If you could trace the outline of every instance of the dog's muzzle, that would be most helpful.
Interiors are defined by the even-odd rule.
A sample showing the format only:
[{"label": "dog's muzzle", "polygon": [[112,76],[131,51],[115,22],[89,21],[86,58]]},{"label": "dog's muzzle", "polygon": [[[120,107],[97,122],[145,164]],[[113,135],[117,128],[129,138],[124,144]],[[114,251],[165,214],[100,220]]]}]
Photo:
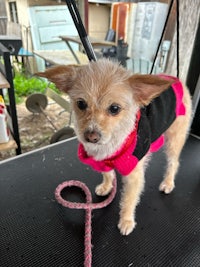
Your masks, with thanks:
[{"label": "dog's muzzle", "polygon": [[90,130],[86,131],[85,130],[84,137],[87,142],[93,143],[97,143],[101,138],[101,134],[99,132],[95,131],[88,131]]}]

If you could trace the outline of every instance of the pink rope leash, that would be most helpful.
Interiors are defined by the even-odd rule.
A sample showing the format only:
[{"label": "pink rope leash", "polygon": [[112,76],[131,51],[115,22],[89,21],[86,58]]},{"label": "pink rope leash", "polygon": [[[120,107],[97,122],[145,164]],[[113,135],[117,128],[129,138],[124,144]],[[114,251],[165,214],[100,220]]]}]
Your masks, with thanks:
[{"label": "pink rope leash", "polygon": [[[58,202],[59,203],[63,206],[72,209],[84,209],[86,210],[85,217],[85,236],[84,243],[85,247],[84,258],[84,267],[91,267],[92,261],[92,248],[91,239],[92,239],[91,235],[92,225],[91,227],[92,215],[92,210],[94,209],[98,209],[103,208],[110,204],[114,198],[116,193],[117,188],[116,177],[114,177],[112,190],[107,199],[99,203],[92,203],[92,196],[90,191],[88,187],[83,183],[79,181],[72,180],[70,181],[66,181],[59,185],[57,187],[55,191],[55,197]],[[62,198],[61,193],[62,190],[67,187],[72,187],[70,186],[75,186],[81,188],[85,194],[86,198],[86,203],[82,203],[72,202],[66,200]]]}]

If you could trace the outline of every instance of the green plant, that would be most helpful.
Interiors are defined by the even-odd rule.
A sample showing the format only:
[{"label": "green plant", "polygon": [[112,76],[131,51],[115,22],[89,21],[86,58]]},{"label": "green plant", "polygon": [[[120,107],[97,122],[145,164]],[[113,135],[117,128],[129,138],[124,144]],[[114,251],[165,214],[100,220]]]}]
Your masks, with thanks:
[{"label": "green plant", "polygon": [[32,76],[33,77],[28,77],[24,74],[21,72],[17,72],[15,75],[14,79],[13,79],[15,91],[16,101],[18,103],[22,101],[24,97],[26,97],[31,94],[36,93],[45,93],[46,88],[49,87],[58,93],[60,93],[60,91],[56,88],[54,84],[50,83],[49,83],[44,79],[38,77]]}]

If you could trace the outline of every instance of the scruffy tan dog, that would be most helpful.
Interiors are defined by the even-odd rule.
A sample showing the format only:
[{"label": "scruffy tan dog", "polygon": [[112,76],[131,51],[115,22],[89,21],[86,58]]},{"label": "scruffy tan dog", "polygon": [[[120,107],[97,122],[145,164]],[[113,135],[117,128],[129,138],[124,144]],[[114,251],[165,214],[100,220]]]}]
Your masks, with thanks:
[{"label": "scruffy tan dog", "polygon": [[87,65],[81,66],[56,66],[37,75],[48,78],[51,81],[61,90],[67,93],[70,97],[72,104],[75,117],[75,128],[77,136],[80,142],[78,154],[81,161],[92,166],[96,170],[102,172],[103,176],[103,182],[96,187],[96,195],[106,195],[112,190],[112,181],[115,174],[114,169],[123,175],[123,191],[120,206],[120,218],[118,226],[122,235],[126,235],[130,234],[136,225],[135,218],[135,210],[140,198],[141,193],[144,187],[144,172],[151,152],[157,151],[165,142],[167,159],[167,167],[164,179],[160,185],[159,189],[167,194],[173,190],[174,186],[174,180],[179,164],[179,156],[186,139],[191,117],[191,100],[188,90],[182,85],[178,79],[164,75],[133,75],[117,63],[114,63],[106,59],[102,59],[96,62],[91,62]]}]

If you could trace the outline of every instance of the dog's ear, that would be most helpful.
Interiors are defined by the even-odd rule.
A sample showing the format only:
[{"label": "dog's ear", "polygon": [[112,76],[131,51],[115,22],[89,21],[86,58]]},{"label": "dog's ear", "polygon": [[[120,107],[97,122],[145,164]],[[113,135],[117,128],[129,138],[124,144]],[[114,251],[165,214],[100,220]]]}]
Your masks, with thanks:
[{"label": "dog's ear", "polygon": [[67,93],[69,91],[73,84],[77,76],[77,73],[78,65],[58,65],[60,66],[55,66],[45,70],[44,72],[39,72],[35,74],[35,75],[46,78],[50,81],[54,83],[58,89]]},{"label": "dog's ear", "polygon": [[173,82],[173,80],[168,80],[156,75],[149,75],[135,74],[137,75],[132,75],[128,80],[129,84],[133,90],[135,100],[142,106],[147,105],[156,97],[158,96],[164,91],[169,88],[169,87]]}]

